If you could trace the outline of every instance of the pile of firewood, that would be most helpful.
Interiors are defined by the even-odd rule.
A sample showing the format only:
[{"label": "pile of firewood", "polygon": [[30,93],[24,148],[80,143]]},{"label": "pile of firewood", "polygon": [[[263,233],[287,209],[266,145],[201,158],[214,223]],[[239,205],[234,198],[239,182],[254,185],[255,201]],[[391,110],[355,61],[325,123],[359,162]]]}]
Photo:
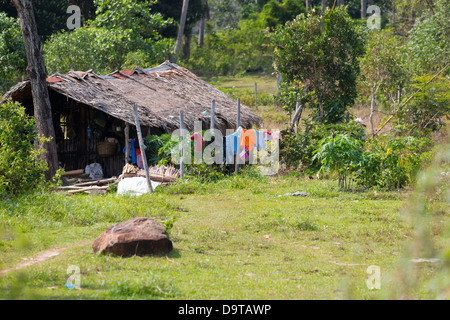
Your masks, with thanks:
[{"label": "pile of firewood", "polygon": [[[153,181],[163,183],[168,183],[175,182],[180,175],[180,171],[174,167],[170,166],[166,166],[162,165],[163,166],[154,166],[149,168],[150,179]],[[124,167],[121,178],[138,177],[146,177],[145,170],[139,168],[128,164]]]},{"label": "pile of firewood", "polygon": [[117,177],[114,177],[106,179],[93,180],[85,182],[77,183],[71,185],[58,187],[57,191],[67,191],[67,195],[77,194],[77,193],[100,194],[104,194],[110,190],[110,185],[119,183]]}]

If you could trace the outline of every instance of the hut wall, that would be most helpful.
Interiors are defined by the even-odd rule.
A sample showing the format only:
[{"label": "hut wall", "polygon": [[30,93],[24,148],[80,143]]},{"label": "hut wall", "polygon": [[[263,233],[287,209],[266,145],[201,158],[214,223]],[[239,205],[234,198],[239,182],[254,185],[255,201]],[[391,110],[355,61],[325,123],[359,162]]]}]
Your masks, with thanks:
[{"label": "hut wall", "polygon": [[[52,91],[51,97],[54,114],[54,122],[59,161],[61,166],[67,171],[81,169],[85,169],[87,165],[94,163],[98,163],[102,166],[103,172],[105,177],[117,176],[121,174],[124,163],[124,157],[123,150],[125,143],[124,133],[123,130],[125,125],[122,121],[91,107],[74,101]],[[117,142],[116,147],[112,154],[105,156],[98,155],[98,143],[104,141],[108,138],[113,139]]]}]

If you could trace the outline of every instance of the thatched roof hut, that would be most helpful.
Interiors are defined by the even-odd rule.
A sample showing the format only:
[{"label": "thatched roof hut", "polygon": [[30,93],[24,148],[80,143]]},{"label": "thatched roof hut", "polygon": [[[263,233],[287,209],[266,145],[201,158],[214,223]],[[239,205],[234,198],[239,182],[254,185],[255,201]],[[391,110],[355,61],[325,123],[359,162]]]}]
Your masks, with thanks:
[{"label": "thatched roof hut", "polygon": [[[194,121],[201,121],[203,129],[210,129],[212,100],[215,100],[215,127],[225,134],[227,129],[235,129],[237,120],[237,102],[224,93],[202,80],[186,69],[167,61],[155,68],[116,71],[106,76],[98,75],[91,71],[84,72],[72,71],[65,74],[58,73],[47,78],[47,82],[51,101],[59,161],[66,170],[84,169],[87,165],[96,162],[102,165],[105,176],[119,175],[125,163],[123,149],[131,139],[137,139],[133,107],[137,104],[141,127],[144,135],[153,134],[171,133],[180,127],[179,111],[184,110],[184,127],[190,131],[194,131]],[[5,94],[2,101],[11,100],[21,102],[29,114],[33,115],[33,105],[30,80],[18,84]],[[240,123],[243,128],[261,125],[262,119],[245,106],[241,105]],[[106,155],[99,149],[112,139],[114,147],[110,147]]]},{"label": "thatched roof hut", "polygon": [[[65,74],[55,74],[47,79],[49,91],[57,93],[79,103],[84,104],[130,124],[134,124],[133,107],[137,103],[141,126],[157,129],[156,132],[163,132],[170,133],[179,127],[179,111],[184,109],[185,128],[192,131],[194,126],[194,121],[201,120],[206,128],[209,128],[212,99],[216,101],[215,116],[215,127],[225,133],[225,129],[235,129],[237,120],[236,109],[237,102],[221,91],[201,79],[186,69],[166,61],[166,62],[155,68],[116,71],[106,76],[97,75],[91,71],[83,72],[76,72],[72,71]],[[3,100],[10,99],[21,102],[27,106],[32,101],[30,80],[18,84],[3,96]],[[248,128],[261,124],[262,119],[251,111],[248,107],[241,105],[241,127]]]}]

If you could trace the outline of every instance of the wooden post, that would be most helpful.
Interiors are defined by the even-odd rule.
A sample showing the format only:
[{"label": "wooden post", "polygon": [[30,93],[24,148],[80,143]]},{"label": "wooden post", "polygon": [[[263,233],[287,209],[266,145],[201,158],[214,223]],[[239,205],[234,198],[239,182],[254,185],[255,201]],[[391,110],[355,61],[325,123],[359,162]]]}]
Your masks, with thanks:
[{"label": "wooden post", "polygon": [[[238,174],[239,172],[239,155],[241,151],[239,143],[239,141],[238,140],[237,152],[235,158],[235,173]],[[236,131],[240,126],[240,98],[238,98],[237,111],[237,120]]]},{"label": "wooden post", "polygon": [[130,127],[129,123],[126,123],[125,126],[124,135],[125,133],[125,166],[128,162],[129,160],[129,156],[130,138],[129,134],[130,128]]},{"label": "wooden post", "polygon": [[150,192],[153,192],[153,188],[152,188],[148,165],[146,157],[144,140],[143,139],[140,125],[138,113],[137,104],[134,104],[134,112],[136,124],[137,131],[141,153],[142,158],[145,172],[147,181],[148,189],[149,187]]},{"label": "wooden post", "polygon": [[211,116],[210,128],[213,132],[214,129],[215,123],[215,100],[212,101]]},{"label": "wooden post", "polygon": [[241,108],[240,102],[240,98],[238,98],[237,101],[238,101],[237,110],[237,125],[236,129],[238,129],[241,124],[239,123],[241,122],[240,119],[240,106]]},{"label": "wooden post", "polygon": [[255,105],[256,107],[258,103],[257,92],[257,85],[256,81],[254,85],[255,87]]},{"label": "wooden post", "polygon": [[180,121],[180,125],[181,143],[181,150],[180,169],[180,178],[183,179],[184,177],[184,158],[185,154],[184,141],[184,112],[182,111],[180,111],[180,117],[179,115]]}]

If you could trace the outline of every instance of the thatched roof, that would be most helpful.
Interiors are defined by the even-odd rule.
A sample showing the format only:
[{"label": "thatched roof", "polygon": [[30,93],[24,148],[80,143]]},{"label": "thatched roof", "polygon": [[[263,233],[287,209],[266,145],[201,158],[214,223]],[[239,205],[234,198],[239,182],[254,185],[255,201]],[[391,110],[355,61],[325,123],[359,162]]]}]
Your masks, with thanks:
[{"label": "thatched roof", "polygon": [[[237,102],[221,91],[199,78],[188,70],[167,61],[155,68],[116,71],[106,76],[100,76],[90,71],[84,72],[71,71],[65,74],[55,74],[47,78],[48,88],[78,102],[92,107],[131,124],[135,123],[133,113],[133,105],[137,103],[141,126],[160,128],[162,131],[170,133],[179,127],[179,111],[184,110],[185,127],[189,130],[193,131],[194,121],[202,120],[209,128],[212,100],[216,100],[216,111],[215,127],[223,131],[227,128],[236,128],[236,118]],[[4,95],[2,102],[11,99],[15,101],[21,101],[31,97],[31,85],[29,80],[18,84]],[[262,124],[262,119],[251,111],[248,107],[241,105],[241,127],[248,128]]]}]

